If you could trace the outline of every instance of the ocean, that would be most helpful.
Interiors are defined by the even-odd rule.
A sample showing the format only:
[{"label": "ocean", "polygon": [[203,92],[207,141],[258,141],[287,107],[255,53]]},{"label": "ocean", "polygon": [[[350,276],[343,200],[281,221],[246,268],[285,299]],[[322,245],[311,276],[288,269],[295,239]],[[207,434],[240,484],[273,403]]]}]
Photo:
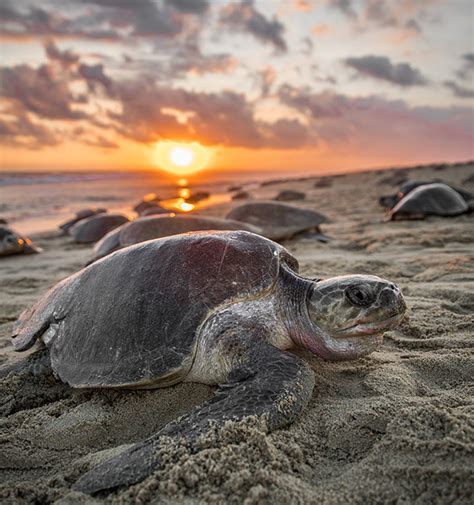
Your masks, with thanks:
[{"label": "ocean", "polygon": [[[0,218],[4,218],[19,232],[26,234],[48,231],[57,228],[58,224],[70,218],[77,210],[87,207],[105,207],[110,212],[116,211],[128,213],[133,216],[132,207],[148,194],[155,193],[164,199],[173,199],[179,197],[178,177],[174,180],[159,172],[129,172],[125,173],[101,172],[68,172],[30,173],[1,172],[0,177]],[[248,187],[259,183],[255,181],[271,178],[268,173],[265,175],[252,174],[252,178],[247,177],[245,181],[239,180],[239,174],[225,178],[209,179],[204,182],[191,180],[186,186],[191,192],[204,191],[210,192],[212,196],[195,207],[202,208],[230,200],[229,186],[239,184]]]}]

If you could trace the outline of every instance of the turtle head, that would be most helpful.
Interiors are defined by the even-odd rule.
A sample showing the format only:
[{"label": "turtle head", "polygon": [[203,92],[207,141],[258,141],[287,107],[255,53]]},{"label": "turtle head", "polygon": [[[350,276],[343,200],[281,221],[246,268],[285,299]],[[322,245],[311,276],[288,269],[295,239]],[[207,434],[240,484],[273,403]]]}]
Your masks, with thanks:
[{"label": "turtle head", "polygon": [[30,254],[31,253],[39,252],[39,250],[32,244],[30,240],[22,237],[14,233],[9,229],[5,227],[0,227],[0,256],[4,256],[13,254],[22,253]]},{"label": "turtle head", "polygon": [[403,297],[398,287],[392,283],[379,277],[366,275],[353,275],[330,278],[326,280],[315,282],[307,303],[311,332],[305,333],[303,345],[308,349],[326,359],[334,360],[355,359],[371,353],[381,346],[384,332],[394,328],[401,322],[407,308]]}]

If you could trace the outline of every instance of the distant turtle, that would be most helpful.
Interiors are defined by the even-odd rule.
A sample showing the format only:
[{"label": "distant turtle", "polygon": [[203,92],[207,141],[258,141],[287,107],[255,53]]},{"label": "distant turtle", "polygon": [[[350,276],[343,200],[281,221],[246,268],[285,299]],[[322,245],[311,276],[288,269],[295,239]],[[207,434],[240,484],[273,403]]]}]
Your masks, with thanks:
[{"label": "distant turtle", "polygon": [[121,214],[100,214],[80,221],[70,228],[69,233],[77,243],[92,243],[99,240],[110,231],[119,226],[129,221],[129,218]]},{"label": "distant turtle", "polygon": [[191,450],[198,450],[196,439],[226,422],[236,422],[250,416],[258,419],[271,431],[293,422],[308,402],[314,385],[314,372],[303,359],[285,351],[297,346],[328,360],[357,359],[381,347],[384,332],[397,326],[403,317],[406,307],[402,294],[394,284],[375,276],[357,275],[337,277],[323,281],[306,279],[298,275],[298,261],[281,246],[258,235],[243,231],[216,231],[184,234],[146,242],[119,251],[65,279],[47,292],[32,308],[22,313],[13,330],[13,345],[16,351],[29,350],[39,338],[45,346],[26,360],[8,367],[8,375],[31,370],[30,380],[52,370],[59,379],[75,388],[157,388],[183,382],[195,382],[218,386],[214,397],[146,439],[131,446],[87,472],[73,486],[74,490],[90,493],[139,482],[161,466],[158,450],[163,437],[183,439]]},{"label": "distant turtle", "polygon": [[203,200],[207,199],[211,196],[210,192],[206,191],[199,191],[190,195],[186,200],[187,203],[194,204],[198,203]]},{"label": "distant turtle", "polygon": [[210,230],[244,230],[259,233],[260,229],[252,225],[237,221],[212,217],[168,214],[162,216],[142,217],[134,221],[125,224],[113,230],[103,237],[94,247],[93,261],[105,256],[118,249],[149,240],[193,231]]},{"label": "distant turtle", "polygon": [[327,176],[325,177],[321,177],[314,183],[314,187],[317,188],[324,188],[331,187],[333,183],[333,179],[331,176]]},{"label": "distant turtle", "polygon": [[[165,214],[169,214],[170,210],[166,209],[160,205],[157,204],[152,207],[145,209],[140,215],[140,217],[145,216],[156,215]],[[173,212],[177,212],[174,209]]]},{"label": "distant turtle", "polygon": [[326,241],[328,238],[321,234],[319,225],[328,221],[327,217],[315,211],[301,208],[288,204],[278,202],[262,201],[247,203],[234,208],[227,214],[226,218],[249,223],[262,229],[262,235],[276,241],[288,239],[303,232],[313,232],[314,237]]},{"label": "distant turtle", "polygon": [[69,232],[70,228],[80,221],[95,215],[106,213],[108,209],[102,208],[86,208],[80,210],[76,212],[75,217],[59,225],[59,228],[66,234]]},{"label": "distant turtle", "polygon": [[232,195],[232,200],[236,200],[247,199],[251,197],[250,193],[246,191],[242,190],[243,191],[239,191]]},{"label": "distant turtle", "polygon": [[302,200],[306,198],[306,194],[304,192],[293,190],[284,190],[279,192],[277,196],[273,200],[280,201],[291,201]]},{"label": "distant turtle", "polygon": [[403,198],[402,198],[390,212],[390,220],[407,219],[416,219],[431,215],[446,216],[456,216],[470,211],[470,205],[463,199],[459,193],[447,185],[439,183],[423,185],[411,191]]},{"label": "distant turtle", "polygon": [[2,224],[0,227],[0,257],[18,254],[32,254],[41,252],[42,249],[34,245],[30,239],[26,238],[14,231],[9,227]]},{"label": "distant turtle", "polygon": [[145,210],[152,208],[155,206],[159,206],[159,202],[162,200],[159,196],[154,193],[152,193],[145,196],[142,201],[135,205],[133,208],[134,211],[141,215]]},{"label": "distant turtle", "polygon": [[232,185],[228,187],[228,191],[230,192],[234,192],[242,190],[242,186],[240,185]]},{"label": "distant turtle", "polygon": [[[379,198],[379,202],[381,206],[391,209],[401,200],[412,191],[418,187],[432,184],[436,183],[440,183],[445,184],[440,179],[435,179],[430,181],[420,180],[408,181],[401,185],[398,192],[396,194],[383,196]],[[460,188],[446,184],[454,190],[467,202],[474,198],[473,194]]]}]

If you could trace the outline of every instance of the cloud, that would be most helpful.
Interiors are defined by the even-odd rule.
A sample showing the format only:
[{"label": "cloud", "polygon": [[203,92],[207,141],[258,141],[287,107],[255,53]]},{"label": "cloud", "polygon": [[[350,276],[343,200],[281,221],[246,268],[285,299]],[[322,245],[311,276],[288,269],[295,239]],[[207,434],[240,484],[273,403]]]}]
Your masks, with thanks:
[{"label": "cloud", "polygon": [[130,36],[144,38],[157,37],[172,38],[182,34],[186,29],[187,25],[185,21],[186,16],[192,15],[201,16],[207,11],[209,4],[207,0],[168,0],[161,2],[150,0],[142,0],[135,2],[128,0],[71,0],[72,8],[69,15],[65,15],[51,4],[45,2],[46,6],[41,8],[23,3],[22,8],[18,8],[14,3],[6,3],[0,7],[1,36],[11,39],[26,39],[42,37],[92,39],[113,42],[130,42]]},{"label": "cloud", "polygon": [[222,8],[220,17],[221,23],[228,25],[238,30],[249,33],[262,42],[271,44],[278,50],[283,51],[287,51],[287,45],[283,36],[284,32],[284,25],[276,18],[269,20],[263,15],[255,9],[253,0],[243,0],[239,3],[232,3]]},{"label": "cloud", "polygon": [[112,81],[109,77],[105,75],[104,70],[103,64],[99,64],[91,65],[81,63],[78,69],[78,73],[88,84],[90,90],[95,91],[95,85],[98,83],[102,84],[106,90],[111,91],[112,85]]},{"label": "cloud", "polygon": [[312,29],[312,33],[318,36],[324,36],[328,35],[333,32],[333,28],[329,25],[324,23],[320,23],[315,25]]},{"label": "cloud", "polygon": [[459,78],[463,80],[469,80],[474,72],[474,53],[467,53],[462,56],[462,65],[460,69],[456,73]]},{"label": "cloud", "polygon": [[20,104],[26,110],[34,113],[43,118],[66,120],[76,120],[86,118],[85,114],[72,108],[73,102],[80,103],[80,99],[76,99],[70,91],[67,80],[57,77],[49,66],[43,65],[36,69],[26,65],[18,65],[13,67],[0,67],[1,96]]},{"label": "cloud", "polygon": [[283,85],[278,92],[278,97],[282,103],[299,111],[306,115],[315,119],[322,118],[336,118],[341,116],[348,109],[348,101],[341,95],[335,95],[329,92],[323,92],[315,95],[309,88],[298,88],[288,85]]},{"label": "cloud", "polygon": [[384,56],[368,55],[363,57],[358,57],[348,58],[344,61],[346,65],[356,70],[359,74],[386,81],[405,87],[420,85],[428,85],[427,79],[422,75],[420,71],[414,68],[409,63],[403,63],[393,64],[390,59]]},{"label": "cloud", "polygon": [[257,73],[257,78],[260,82],[261,96],[264,97],[268,96],[270,92],[270,89],[277,77],[277,74],[273,66],[267,66],[262,70]]},{"label": "cloud", "polygon": [[130,81],[123,83],[115,83],[117,98],[121,105],[121,113],[111,113],[110,117],[117,132],[126,137],[138,142],[149,143],[168,138],[186,141],[197,140],[206,145],[220,145],[237,147],[258,148],[269,147],[282,148],[304,144],[306,137],[306,127],[296,120],[280,120],[269,122],[256,119],[254,104],[248,101],[244,95],[233,91],[223,91],[219,93],[209,93],[195,92],[156,85],[152,80],[145,82],[141,81]]},{"label": "cloud", "polygon": [[60,142],[57,136],[47,128],[39,124],[33,122],[24,114],[20,114],[12,119],[0,118],[0,143],[11,146],[18,147],[22,147],[30,149],[37,149],[48,146],[58,145]]},{"label": "cloud", "polygon": [[61,51],[55,44],[54,40],[50,39],[44,43],[45,52],[49,60],[56,61],[60,63],[63,67],[68,68],[75,65],[79,62],[79,55],[69,50]]},{"label": "cloud", "polygon": [[429,153],[432,159],[447,157],[459,158],[472,150],[472,138],[474,127],[471,107],[410,107],[402,100],[388,100],[378,96],[360,97],[350,97],[328,91],[315,93],[308,89],[300,89],[286,85],[281,87],[278,93],[281,102],[305,117],[307,122],[307,142],[319,144],[329,152],[346,153],[351,156],[365,157],[373,160],[379,158],[385,161],[398,158],[402,145],[405,159],[417,160]]},{"label": "cloud", "polygon": [[352,19],[356,18],[357,14],[353,5],[352,0],[326,0],[328,5],[338,10],[348,17]]},{"label": "cloud", "polygon": [[364,31],[370,28],[375,27],[381,29],[389,29],[394,33],[388,40],[393,43],[399,44],[417,35],[421,34],[422,30],[420,22],[433,21],[433,17],[428,13],[428,8],[440,0],[400,0],[396,2],[389,0],[365,0],[362,2],[357,2],[353,0],[326,0],[326,4],[335,9],[339,10],[352,24],[359,31]]},{"label": "cloud", "polygon": [[42,8],[30,6],[26,6],[26,10],[17,10],[11,4],[5,3],[0,8],[0,35],[8,39],[27,39],[53,36],[57,38],[73,38],[96,39],[104,41],[116,41],[120,39],[119,34],[112,30],[103,28],[99,25],[103,20],[93,16],[86,17],[68,18],[61,15],[56,12],[54,13]]},{"label": "cloud", "polygon": [[236,60],[230,55],[225,53],[204,55],[200,49],[198,37],[194,34],[187,37],[183,43],[177,47],[168,65],[164,65],[163,71],[167,74],[169,78],[177,78],[182,76],[187,73],[192,73],[200,75],[208,73],[228,73],[234,70],[238,64]]},{"label": "cloud", "polygon": [[453,81],[445,81],[444,83],[445,87],[449,88],[457,98],[474,98],[474,89],[470,89],[462,86]]},{"label": "cloud", "polygon": [[209,7],[209,2],[206,0],[165,0],[165,3],[173,7],[177,10],[184,13],[201,14],[205,13]]}]

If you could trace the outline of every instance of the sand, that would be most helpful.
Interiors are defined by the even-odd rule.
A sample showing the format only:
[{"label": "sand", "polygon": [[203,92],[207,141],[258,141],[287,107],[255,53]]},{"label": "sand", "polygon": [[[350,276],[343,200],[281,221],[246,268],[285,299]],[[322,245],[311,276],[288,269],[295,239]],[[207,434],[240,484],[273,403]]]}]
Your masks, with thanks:
[{"label": "sand", "polygon": [[[474,173],[474,165],[458,167],[413,169],[406,172],[365,173],[324,179],[276,182],[251,191],[255,198],[271,198],[284,189],[305,190],[307,199],[296,204],[323,212],[333,221],[321,228],[334,239],[326,244],[299,237],[284,244],[299,259],[303,276],[320,277],[352,273],[370,273],[389,278],[401,286],[410,309],[405,321],[395,330],[387,333],[382,349],[359,362],[329,363],[303,353],[315,372],[316,386],[308,407],[293,425],[270,434],[253,419],[227,427],[200,441],[200,451],[193,455],[177,443],[164,443],[160,449],[163,467],[138,485],[94,498],[70,491],[71,484],[89,468],[120,450],[125,445],[141,440],[212,395],[212,387],[190,383],[153,391],[75,391],[50,379],[34,384],[25,374],[5,379],[0,388],[1,429],[0,440],[0,503],[132,503],[327,504],[452,504],[472,503],[474,484],[473,465],[474,431],[472,394],[474,317],[474,231],[472,214],[449,219],[433,218],[422,221],[384,223],[377,197],[395,190],[394,182],[405,174],[412,179],[438,177],[457,185]],[[13,353],[8,339],[14,319],[52,284],[80,268],[90,256],[91,247],[73,245],[69,239],[50,232],[34,237],[45,252],[41,255],[5,258],[0,261],[0,341],[3,362],[12,362],[20,357]],[[230,205],[205,210],[207,214],[223,216]],[[474,192],[473,181],[462,186]]]}]

